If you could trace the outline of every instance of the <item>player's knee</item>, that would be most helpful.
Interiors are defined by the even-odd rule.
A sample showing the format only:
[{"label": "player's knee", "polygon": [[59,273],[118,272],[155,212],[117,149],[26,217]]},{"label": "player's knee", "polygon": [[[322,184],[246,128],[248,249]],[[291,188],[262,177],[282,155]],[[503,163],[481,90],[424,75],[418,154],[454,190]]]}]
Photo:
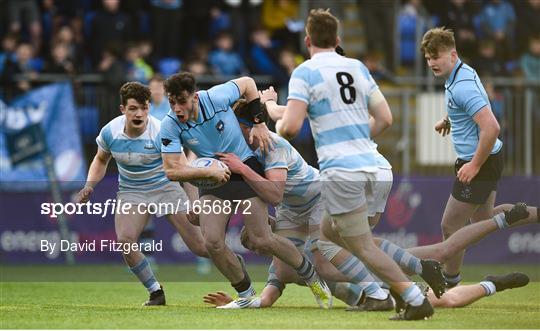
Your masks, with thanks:
[{"label": "player's knee", "polygon": [[117,242],[123,244],[131,244],[139,242],[138,241],[138,237],[133,234],[125,233],[121,233],[117,235]]},{"label": "player's knee", "polygon": [[211,255],[215,255],[221,253],[225,248],[225,242],[223,238],[220,238],[216,236],[213,236],[209,237],[205,237],[205,241],[204,245],[205,247],[207,252]]},{"label": "player's knee", "polygon": [[209,258],[209,256],[207,248],[205,244],[206,243],[199,242],[194,245],[196,246],[190,247],[190,249],[194,255],[198,255],[196,256],[202,257]]},{"label": "player's knee", "polygon": [[269,236],[261,236],[254,235],[250,236],[249,241],[251,244],[254,250],[260,254],[267,255],[271,255],[272,249],[272,238]]},{"label": "player's knee", "polygon": [[441,224],[441,228],[445,239],[452,235],[455,232],[459,229],[456,225],[451,223],[452,222],[447,222],[443,221]]}]

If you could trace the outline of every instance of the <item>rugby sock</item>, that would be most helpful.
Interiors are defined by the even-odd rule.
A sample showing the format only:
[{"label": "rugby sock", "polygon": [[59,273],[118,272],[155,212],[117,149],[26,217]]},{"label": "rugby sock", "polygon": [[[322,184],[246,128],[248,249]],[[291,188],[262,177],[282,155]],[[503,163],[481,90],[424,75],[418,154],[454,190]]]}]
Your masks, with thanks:
[{"label": "rugby sock", "polygon": [[499,213],[493,217],[493,219],[496,223],[499,229],[501,229],[509,227],[509,224],[506,222],[504,213]]},{"label": "rugby sock", "polygon": [[422,273],[422,269],[421,260],[400,247],[394,244],[387,240],[382,240],[379,247],[389,256],[401,267],[405,268],[411,272],[418,275]]},{"label": "rugby sock", "polygon": [[376,299],[383,300],[387,298],[387,293],[382,290],[377,282],[370,272],[360,260],[354,256],[351,256],[336,268],[350,280],[350,282],[356,284],[362,288],[366,294],[368,296]]},{"label": "rugby sock", "polygon": [[345,282],[339,282],[327,281],[327,285],[334,296],[344,302],[351,306],[355,306],[358,305],[360,300],[362,296],[362,289],[359,285],[351,283]]},{"label": "rugby sock", "polygon": [[145,256],[140,263],[135,266],[130,268],[131,272],[137,276],[140,281],[150,293],[151,293],[160,289],[160,285],[156,279],[154,274],[148,261]]},{"label": "rugby sock", "polygon": [[412,305],[413,306],[421,306],[425,298],[420,289],[417,285],[413,284],[405,290],[401,295],[401,298],[406,302]]},{"label": "rugby sock", "polygon": [[299,267],[295,269],[300,277],[308,284],[310,284],[317,280],[317,276],[315,272],[315,270],[311,262],[302,254],[303,259]]},{"label": "rugby sock", "polygon": [[280,292],[282,295],[284,288],[285,290],[285,284],[279,280],[276,274],[276,269],[274,263],[272,262],[269,267],[268,274],[268,278],[266,284],[266,285],[270,285],[276,287]]},{"label": "rugby sock", "polygon": [[448,287],[453,287],[457,285],[461,280],[460,272],[455,275],[450,275],[445,272],[443,272],[443,274],[448,285]]},{"label": "rugby sock", "polygon": [[494,283],[489,281],[483,281],[479,283],[484,289],[486,293],[486,296],[488,296],[492,295],[496,293],[496,287]]},{"label": "rugby sock", "polygon": [[230,283],[232,284],[231,285],[237,292],[239,297],[241,298],[245,298],[257,295],[252,285],[249,275],[246,272],[244,275],[244,279],[239,282],[235,284]]}]

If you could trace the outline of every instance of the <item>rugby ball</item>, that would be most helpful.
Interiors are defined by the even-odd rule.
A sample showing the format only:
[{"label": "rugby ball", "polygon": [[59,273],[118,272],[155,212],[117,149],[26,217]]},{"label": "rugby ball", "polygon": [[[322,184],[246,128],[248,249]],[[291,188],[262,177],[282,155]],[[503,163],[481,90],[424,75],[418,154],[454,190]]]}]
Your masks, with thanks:
[{"label": "rugby ball", "polygon": [[[219,160],[212,158],[206,157],[202,157],[194,160],[190,163],[190,166],[198,168],[211,168],[215,167],[228,168],[224,163]],[[199,188],[208,190],[218,188],[226,183],[219,183],[212,180],[206,179],[199,179],[190,181],[190,183]]]}]

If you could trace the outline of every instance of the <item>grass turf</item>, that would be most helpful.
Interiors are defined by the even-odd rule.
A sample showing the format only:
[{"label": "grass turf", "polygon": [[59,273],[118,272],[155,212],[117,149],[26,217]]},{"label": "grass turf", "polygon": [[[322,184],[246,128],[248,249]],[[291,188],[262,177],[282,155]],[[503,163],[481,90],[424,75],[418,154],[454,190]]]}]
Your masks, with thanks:
[{"label": "grass turf", "polygon": [[[478,280],[485,274],[506,272],[518,270],[528,273],[533,281],[525,288],[509,290],[481,300],[466,308],[454,309],[438,309],[433,319],[417,322],[396,322],[387,320],[392,313],[351,313],[344,310],[345,304],[336,301],[334,310],[319,310],[307,288],[294,285],[288,285],[282,298],[271,309],[226,311],[209,308],[202,301],[202,295],[210,291],[223,290],[231,291],[230,284],[213,281],[215,274],[202,278],[203,282],[196,282],[192,275],[186,278],[186,274],[193,273],[193,267],[161,266],[158,276],[165,286],[168,303],[167,307],[140,307],[147,295],[138,282],[125,282],[123,277],[132,277],[120,266],[33,267],[10,267],[2,266],[0,296],[0,329],[22,328],[29,329],[100,329],[270,329],[416,329],[420,328],[431,329],[524,329],[537,328],[540,324],[540,297],[539,268],[535,266],[479,266],[463,268],[468,280]],[[79,275],[79,280],[86,280],[92,274],[101,276],[89,281],[66,281],[59,276]],[[249,266],[249,271],[256,275],[264,275],[264,267]],[[181,282],[163,281],[170,277],[185,280]],[[265,286],[263,282],[254,284],[259,291]],[[14,282],[15,278],[28,281]],[[62,282],[51,282],[60,278]]]}]

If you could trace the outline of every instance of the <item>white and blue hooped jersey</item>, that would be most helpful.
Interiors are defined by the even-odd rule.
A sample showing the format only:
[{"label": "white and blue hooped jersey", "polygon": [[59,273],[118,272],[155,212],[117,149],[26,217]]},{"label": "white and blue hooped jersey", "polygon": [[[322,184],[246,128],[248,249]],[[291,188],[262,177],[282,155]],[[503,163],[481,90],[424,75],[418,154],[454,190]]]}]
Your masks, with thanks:
[{"label": "white and blue hooped jersey", "polygon": [[[477,73],[468,65],[458,60],[451,74],[445,84],[445,101],[448,114],[451,125],[451,132],[452,138],[456,152],[459,158],[465,160],[471,160],[473,157],[478,145],[480,132],[480,128],[473,119],[476,113],[486,106],[490,107],[489,99]],[[502,142],[497,139],[490,154],[496,154],[502,147]]]},{"label": "white and blue hooped jersey", "polygon": [[321,183],[319,180],[319,174],[318,170],[308,165],[295,148],[286,140],[274,133],[270,133],[275,142],[274,149],[264,155],[259,149],[254,153],[258,160],[263,165],[265,172],[271,169],[282,168],[287,169],[287,176],[284,189],[284,194],[282,202],[277,208],[283,210],[298,212],[304,211],[316,204],[320,196],[321,188]]},{"label": "white and blue hooped jersey", "polygon": [[355,59],[346,58],[334,52],[324,52],[316,54],[293,71],[289,84],[289,98],[305,102],[308,106],[308,114],[313,134],[321,172],[331,168],[349,171],[375,171],[377,164],[376,158],[371,146],[368,108],[369,96],[379,88],[363,63]]},{"label": "white and blue hooped jersey", "polygon": [[184,124],[179,121],[175,113],[171,110],[161,122],[161,148],[163,153],[182,153],[184,147],[188,148],[199,157],[215,157],[215,152],[227,152],[234,153],[244,161],[253,155],[242,134],[239,124],[231,107],[240,97],[239,87],[231,81],[226,83],[212,87],[211,89],[198,91],[199,101],[199,110],[198,117],[196,122],[190,120]]},{"label": "white and blue hooped jersey", "polygon": [[124,133],[126,119],[123,114],[113,120],[103,127],[96,141],[99,147],[106,152],[111,153],[117,164],[119,173],[119,190],[124,191],[145,191],[157,189],[165,185],[169,182],[165,175],[161,158],[159,132],[160,132],[160,121],[149,115],[146,129],[142,135],[136,138],[131,138]]}]

